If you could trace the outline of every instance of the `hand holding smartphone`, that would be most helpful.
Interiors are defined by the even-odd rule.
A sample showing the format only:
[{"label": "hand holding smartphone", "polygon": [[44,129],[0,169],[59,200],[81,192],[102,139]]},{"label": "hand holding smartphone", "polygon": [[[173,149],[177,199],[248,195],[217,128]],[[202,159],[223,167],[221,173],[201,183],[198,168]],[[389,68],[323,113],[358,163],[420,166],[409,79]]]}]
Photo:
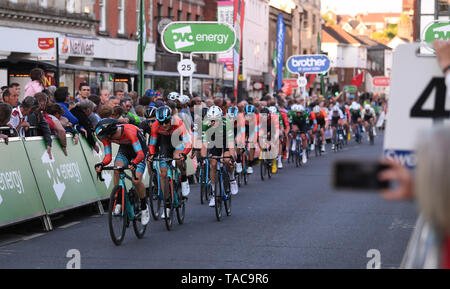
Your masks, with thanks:
[{"label": "hand holding smartphone", "polygon": [[388,189],[390,188],[390,181],[382,181],[379,179],[379,175],[382,171],[390,168],[391,167],[377,160],[342,160],[334,162],[333,171],[333,184],[336,189],[359,190],[372,190],[374,191]]}]

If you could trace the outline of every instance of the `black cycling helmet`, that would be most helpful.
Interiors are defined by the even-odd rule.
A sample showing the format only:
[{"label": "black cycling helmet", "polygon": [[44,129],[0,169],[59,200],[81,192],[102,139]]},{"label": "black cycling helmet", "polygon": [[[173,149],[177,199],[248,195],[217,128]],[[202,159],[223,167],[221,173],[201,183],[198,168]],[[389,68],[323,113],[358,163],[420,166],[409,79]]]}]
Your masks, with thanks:
[{"label": "black cycling helmet", "polygon": [[99,121],[95,129],[95,133],[99,139],[109,136],[113,134],[117,131],[119,122],[115,119],[109,118]]},{"label": "black cycling helmet", "polygon": [[158,108],[156,112],[156,118],[158,122],[162,123],[166,123],[171,120],[172,116],[172,112],[171,109],[167,106],[163,106],[159,108]]},{"label": "black cycling helmet", "polygon": [[247,105],[245,108],[245,113],[248,114],[255,113],[255,107],[252,105]]},{"label": "black cycling helmet", "polygon": [[208,107],[203,107],[202,110],[202,118],[206,118],[204,117],[206,116],[209,109]]},{"label": "black cycling helmet", "polygon": [[270,114],[270,112],[268,108],[266,107],[265,107],[261,109],[260,112],[262,114]]},{"label": "black cycling helmet", "polygon": [[144,114],[144,117],[147,118],[152,118],[156,117],[156,114],[157,108],[153,106],[149,106],[146,110]]}]

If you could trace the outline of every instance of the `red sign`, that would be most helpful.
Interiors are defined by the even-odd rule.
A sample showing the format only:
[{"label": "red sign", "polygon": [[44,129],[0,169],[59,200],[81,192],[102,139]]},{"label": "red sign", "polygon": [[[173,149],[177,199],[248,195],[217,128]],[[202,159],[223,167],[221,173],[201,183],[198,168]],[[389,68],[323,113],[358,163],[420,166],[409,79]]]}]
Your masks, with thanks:
[{"label": "red sign", "polygon": [[292,88],[298,88],[298,86],[297,79],[283,79],[282,82],[283,86],[289,85]]},{"label": "red sign", "polygon": [[390,86],[390,78],[388,77],[376,77],[374,78],[373,79],[373,84],[374,86],[378,86],[385,87]]},{"label": "red sign", "polygon": [[53,72],[45,72],[44,74],[45,78],[44,85],[47,89],[50,86],[54,86],[56,85],[56,81],[55,76]]},{"label": "red sign", "polygon": [[43,50],[53,49],[55,46],[55,42],[54,38],[38,38],[38,47]]}]

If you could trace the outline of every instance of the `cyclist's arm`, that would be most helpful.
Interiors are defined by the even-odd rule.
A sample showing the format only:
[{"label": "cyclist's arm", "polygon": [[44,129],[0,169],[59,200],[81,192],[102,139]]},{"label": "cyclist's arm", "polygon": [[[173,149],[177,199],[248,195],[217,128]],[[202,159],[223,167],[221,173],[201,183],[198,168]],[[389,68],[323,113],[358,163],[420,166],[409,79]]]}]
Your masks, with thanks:
[{"label": "cyclist's arm", "polygon": [[103,144],[105,156],[103,161],[102,162],[104,166],[106,166],[111,162],[112,158],[112,151],[111,142],[103,139],[101,139],[102,144]]},{"label": "cyclist's arm", "polygon": [[128,138],[131,142],[132,147],[136,154],[136,157],[132,162],[137,165],[138,164],[144,160],[145,156],[141,143],[137,135],[138,129],[129,129],[125,128],[123,137],[124,137]]},{"label": "cyclist's arm", "polygon": [[149,143],[149,154],[151,155],[155,154],[156,150],[156,146],[158,138],[159,126],[158,122],[156,120],[151,127],[151,131]]}]

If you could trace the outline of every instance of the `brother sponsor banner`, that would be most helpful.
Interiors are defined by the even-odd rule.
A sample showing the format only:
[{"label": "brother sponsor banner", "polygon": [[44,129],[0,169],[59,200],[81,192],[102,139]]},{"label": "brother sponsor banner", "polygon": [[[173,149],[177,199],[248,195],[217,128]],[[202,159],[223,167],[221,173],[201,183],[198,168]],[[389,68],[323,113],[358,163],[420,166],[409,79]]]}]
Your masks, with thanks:
[{"label": "brother sponsor banner", "polygon": [[287,65],[288,71],[295,74],[299,74],[303,73],[310,74],[317,74],[321,73],[328,72],[330,68],[330,61],[328,57],[329,56],[317,54],[319,55],[295,55],[288,58]]},{"label": "brother sponsor banner", "polygon": [[10,138],[8,146],[2,141],[0,141],[1,162],[0,163],[0,227],[6,225],[25,220],[45,215],[45,211],[34,176],[29,164],[23,142],[18,138]]},{"label": "brother sponsor banner", "polygon": [[415,166],[415,158],[413,154],[419,141],[425,132],[430,130],[440,123],[446,124],[450,124],[450,104],[443,74],[435,57],[430,57],[418,56],[416,53],[420,46],[419,44],[407,44],[398,46],[394,54],[391,80],[391,96],[388,103],[386,134],[384,140],[384,147],[385,155],[391,159],[395,159],[410,167]]}]

